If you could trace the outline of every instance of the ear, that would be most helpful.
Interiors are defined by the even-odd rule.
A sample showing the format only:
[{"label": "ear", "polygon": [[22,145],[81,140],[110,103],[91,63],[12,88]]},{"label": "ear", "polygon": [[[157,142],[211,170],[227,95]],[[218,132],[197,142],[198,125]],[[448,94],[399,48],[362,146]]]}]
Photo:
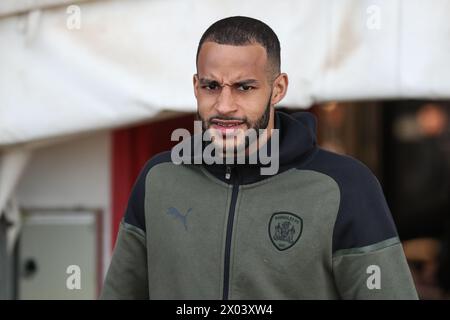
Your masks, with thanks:
[{"label": "ear", "polygon": [[275,105],[277,104],[283,99],[287,92],[289,82],[288,80],[288,76],[286,73],[282,73],[274,80],[273,87],[273,92],[271,100],[271,105]]},{"label": "ear", "polygon": [[198,93],[199,87],[198,89],[199,82],[198,75],[196,74],[193,75],[193,80],[194,94],[196,98],[198,97]]}]

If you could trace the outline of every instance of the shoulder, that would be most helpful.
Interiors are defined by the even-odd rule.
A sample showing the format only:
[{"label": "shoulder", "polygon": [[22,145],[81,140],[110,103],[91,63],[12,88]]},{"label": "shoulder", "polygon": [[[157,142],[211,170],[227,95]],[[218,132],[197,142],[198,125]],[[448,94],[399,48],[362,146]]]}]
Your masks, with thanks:
[{"label": "shoulder", "polygon": [[360,161],[352,157],[335,153],[319,148],[318,149],[315,155],[307,165],[308,169],[319,171],[331,177],[341,186],[353,186],[356,184],[360,184],[364,185],[367,181],[372,181],[376,179],[368,167]]},{"label": "shoulder", "polygon": [[378,180],[367,166],[361,162],[351,157],[337,154],[321,149],[319,149],[316,155],[307,165],[308,169],[318,171],[329,176],[336,182],[339,187],[340,195],[340,201],[333,232],[333,252],[343,249],[362,247],[383,241],[397,236],[397,231],[383,193],[382,188]]},{"label": "shoulder", "polygon": [[165,151],[160,153],[159,153],[154,156],[149,160],[147,162],[142,170],[141,175],[142,175],[146,176],[151,169],[162,163],[166,163],[171,162],[171,152],[169,151]]},{"label": "shoulder", "polygon": [[372,195],[374,191],[380,192],[381,187],[376,177],[367,166],[360,161],[349,156],[334,153],[319,148],[312,160],[304,167],[307,169],[317,171],[328,176],[336,182],[339,187],[341,193],[341,197],[352,198],[360,194]]},{"label": "shoulder", "polygon": [[144,207],[145,191],[146,179],[150,171],[156,169],[159,164],[171,162],[171,151],[165,151],[154,156],[149,160],[147,162],[142,169],[133,187],[128,201],[128,205],[124,216],[124,220],[126,223],[138,228],[145,232],[145,218]]}]

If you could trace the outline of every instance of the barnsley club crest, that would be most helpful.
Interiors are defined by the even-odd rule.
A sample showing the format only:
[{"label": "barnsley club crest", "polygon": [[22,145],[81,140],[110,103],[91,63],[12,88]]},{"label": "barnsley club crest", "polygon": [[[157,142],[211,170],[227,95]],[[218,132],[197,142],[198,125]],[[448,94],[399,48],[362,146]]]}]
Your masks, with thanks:
[{"label": "barnsley club crest", "polygon": [[302,232],[303,226],[303,222],[301,218],[296,215],[292,213],[286,212],[278,212],[273,214],[270,220],[269,225],[269,235],[272,242],[277,249],[281,251],[285,250],[293,246],[298,240]]}]

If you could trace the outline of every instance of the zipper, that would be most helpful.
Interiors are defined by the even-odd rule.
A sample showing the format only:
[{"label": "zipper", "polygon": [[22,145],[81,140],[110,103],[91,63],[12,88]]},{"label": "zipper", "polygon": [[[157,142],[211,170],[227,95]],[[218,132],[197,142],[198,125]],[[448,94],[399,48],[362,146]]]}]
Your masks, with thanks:
[{"label": "zipper", "polygon": [[229,166],[227,166],[226,169],[225,179],[228,180],[230,180],[231,176],[231,167]]},{"label": "zipper", "polygon": [[237,172],[232,177],[232,169],[230,166],[226,166],[226,179],[229,180],[233,178],[232,194],[229,212],[228,216],[226,236],[225,250],[224,265],[224,271],[223,294],[223,300],[228,300],[229,290],[230,261],[232,235],[236,203],[238,194],[239,186],[239,182]]}]

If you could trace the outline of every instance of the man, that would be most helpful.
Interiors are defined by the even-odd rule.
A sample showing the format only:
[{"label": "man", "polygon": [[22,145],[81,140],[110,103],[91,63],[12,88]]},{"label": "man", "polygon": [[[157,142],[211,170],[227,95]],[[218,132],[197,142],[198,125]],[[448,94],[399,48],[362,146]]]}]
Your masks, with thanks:
[{"label": "man", "polygon": [[378,181],[364,165],[353,159],[325,151],[316,146],[314,118],[306,112],[291,116],[274,110],[274,106],[284,98],[288,85],[288,76],[280,71],[280,44],[273,30],[261,21],[245,17],[229,17],[211,25],[200,39],[197,55],[197,73],[193,79],[199,117],[205,130],[211,130],[211,140],[203,145],[203,150],[212,145],[220,159],[244,146],[246,161],[255,152],[255,140],[248,139],[240,133],[257,130],[257,147],[279,144],[279,151],[269,154],[280,162],[277,172],[271,175],[262,174],[262,169],[268,165],[261,162],[239,164],[198,162],[174,164],[170,152],[157,155],[146,164],[131,193],[101,297],[109,299],[416,299],[417,296],[395,227]]}]

